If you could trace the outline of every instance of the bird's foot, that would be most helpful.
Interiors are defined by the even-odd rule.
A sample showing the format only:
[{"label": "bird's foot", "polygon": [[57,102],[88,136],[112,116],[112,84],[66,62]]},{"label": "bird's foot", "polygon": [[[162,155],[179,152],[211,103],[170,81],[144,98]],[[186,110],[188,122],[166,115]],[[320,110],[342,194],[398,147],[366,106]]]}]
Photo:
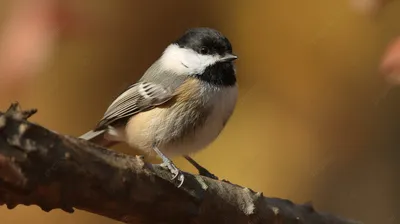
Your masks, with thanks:
[{"label": "bird's foot", "polygon": [[154,147],[154,151],[162,158],[163,162],[161,165],[162,167],[166,167],[173,175],[172,179],[170,180],[174,180],[177,178],[180,182],[178,186],[176,187],[180,188],[181,187],[183,183],[185,178],[183,172],[177,168],[173,162],[168,158],[156,147]]},{"label": "bird's foot", "polygon": [[184,158],[190,162],[198,171],[201,176],[209,177],[209,178],[213,179],[218,180],[218,177],[213,174],[207,170],[207,169],[202,166],[189,156],[184,156]]},{"label": "bird's foot", "polygon": [[173,175],[173,178],[172,176],[171,180],[175,180],[176,179],[180,182],[178,186],[178,188],[181,187],[184,181],[184,176],[181,170],[178,169],[173,162],[169,160],[170,161],[165,161],[160,165],[167,168]]},{"label": "bird's foot", "polygon": [[199,168],[198,167],[198,171],[201,176],[203,176],[213,179],[218,180],[219,178],[213,174],[203,167]]}]

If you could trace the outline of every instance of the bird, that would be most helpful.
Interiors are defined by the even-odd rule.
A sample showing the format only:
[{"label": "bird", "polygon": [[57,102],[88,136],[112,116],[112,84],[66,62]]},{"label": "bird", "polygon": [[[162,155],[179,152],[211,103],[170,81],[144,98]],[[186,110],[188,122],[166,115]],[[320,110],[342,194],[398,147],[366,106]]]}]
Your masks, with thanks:
[{"label": "bird", "polygon": [[233,52],[231,43],[221,32],[215,29],[206,27],[196,27],[187,30],[178,38],[167,46],[160,56],[145,72],[137,82],[129,86],[111,103],[98,123],[93,129],[84,134],[79,138],[107,147],[124,142],[150,156],[159,156],[163,161],[162,165],[172,173],[172,181],[176,178],[180,181],[178,187],[182,186],[184,179],[183,172],[172,162],[171,157],[182,156],[200,170],[208,172],[189,156],[207,147],[219,136],[234,112],[238,96],[238,87],[236,73],[235,61],[238,57]]}]

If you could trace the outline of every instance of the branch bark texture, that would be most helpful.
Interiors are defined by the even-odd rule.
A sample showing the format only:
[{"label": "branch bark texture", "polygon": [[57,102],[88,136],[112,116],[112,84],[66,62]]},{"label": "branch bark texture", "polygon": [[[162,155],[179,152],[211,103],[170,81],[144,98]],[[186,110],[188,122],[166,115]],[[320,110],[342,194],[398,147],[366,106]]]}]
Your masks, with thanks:
[{"label": "branch bark texture", "polygon": [[197,175],[185,173],[185,182],[181,188],[177,188],[175,183],[170,180],[170,173],[159,166],[146,163],[140,155],[135,157],[112,151],[82,140],[53,132],[26,120],[34,111],[20,111],[15,103],[6,113],[0,113],[0,204],[12,209],[18,205],[36,205],[48,212],[54,209],[61,209],[72,214],[75,208],[128,223],[205,223],[254,224],[258,223],[269,224],[355,224],[356,222],[325,213],[318,212],[309,204],[298,205],[284,199],[264,197],[262,193],[224,181],[220,181]]}]

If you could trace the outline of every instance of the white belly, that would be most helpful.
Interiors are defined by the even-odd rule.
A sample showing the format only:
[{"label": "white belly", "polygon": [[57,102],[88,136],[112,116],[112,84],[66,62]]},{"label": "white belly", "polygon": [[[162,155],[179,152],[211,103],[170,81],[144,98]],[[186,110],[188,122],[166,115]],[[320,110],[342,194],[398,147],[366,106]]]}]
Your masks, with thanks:
[{"label": "white belly", "polygon": [[[159,149],[168,157],[192,154],[204,148],[216,139],[225,126],[233,111],[236,104],[238,91],[236,86],[232,87],[220,87],[206,88],[202,89],[203,93],[199,93],[199,96],[206,96],[193,101],[196,103],[203,104],[202,107],[211,108],[202,119],[201,125],[197,125],[194,118],[200,116],[200,112],[194,110],[189,107],[172,107],[164,108],[160,107],[144,112],[138,114],[131,118],[126,127],[125,132],[125,140],[129,145],[139,149],[149,154],[155,155],[152,145],[157,144]],[[184,131],[183,127],[186,127]]]}]

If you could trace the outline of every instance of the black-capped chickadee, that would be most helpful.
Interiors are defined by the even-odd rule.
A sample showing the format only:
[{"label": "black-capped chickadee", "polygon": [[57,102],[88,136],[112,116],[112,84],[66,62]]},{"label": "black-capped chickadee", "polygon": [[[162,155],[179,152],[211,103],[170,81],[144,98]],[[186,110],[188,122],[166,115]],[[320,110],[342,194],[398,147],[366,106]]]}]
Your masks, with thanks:
[{"label": "black-capped chickadee", "polygon": [[138,82],[130,86],[112,102],[95,128],[80,137],[104,146],[109,146],[118,142],[126,142],[130,146],[151,154],[155,153],[162,158],[163,162],[173,174],[173,179],[178,176],[181,186],[185,177],[169,158],[182,155],[194,165],[194,161],[188,155],[196,152],[204,148],[217,138],[233,112],[236,104],[238,92],[236,80],[235,67],[233,61],[238,58],[232,52],[232,46],[228,39],[218,31],[210,28],[193,28],[184,33],[180,38],[167,47],[160,58],[149,68]]}]

